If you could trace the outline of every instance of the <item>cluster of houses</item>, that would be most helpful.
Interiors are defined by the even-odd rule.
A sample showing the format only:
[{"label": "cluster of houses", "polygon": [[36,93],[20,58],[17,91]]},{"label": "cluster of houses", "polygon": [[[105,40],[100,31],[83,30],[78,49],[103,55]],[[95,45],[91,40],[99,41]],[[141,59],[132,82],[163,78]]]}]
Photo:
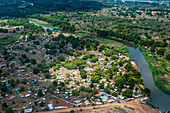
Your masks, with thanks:
[{"label": "cluster of houses", "polygon": [[[137,92],[137,95],[133,95],[133,98],[129,98],[125,99],[126,98],[121,95],[115,97],[111,95],[104,92],[104,90],[99,88],[99,84],[96,85],[96,87],[99,91],[99,93],[95,95],[94,95],[88,99],[85,97],[81,98],[83,97],[78,96],[76,97],[72,95],[72,90],[79,90],[81,85],[87,87],[89,86],[91,82],[91,78],[90,74],[93,70],[94,72],[94,67],[91,66],[94,65],[98,65],[102,66],[102,69],[105,70],[110,67],[111,67],[112,63],[117,63],[113,60],[110,60],[105,66],[104,64],[106,56],[100,53],[97,54],[99,61],[95,63],[91,62],[90,59],[86,59],[88,66],[83,69],[87,72],[87,77],[86,79],[82,79],[80,75],[80,73],[78,69],[69,70],[61,66],[58,70],[54,71],[53,68],[49,70],[49,74],[50,72],[51,76],[56,75],[56,78],[49,79],[45,79],[42,73],[40,72],[35,76],[32,71],[33,70],[29,70],[25,73],[25,69],[31,65],[31,63],[26,63],[25,65],[21,65],[19,60],[13,59],[15,60],[10,61],[8,67],[2,55],[0,57],[0,65],[3,70],[10,69],[14,67],[18,67],[15,71],[15,72],[13,76],[20,79],[20,81],[21,81],[26,78],[27,79],[25,85],[25,91],[21,91],[19,87],[13,88],[9,82],[7,81],[11,78],[3,77],[0,78],[0,82],[6,84],[9,90],[13,91],[13,94],[5,94],[5,96],[0,96],[0,102],[4,102],[6,101],[10,102],[14,100],[21,105],[20,109],[16,108],[16,106],[14,106],[14,110],[20,110],[23,108],[25,113],[30,113],[34,111],[36,109],[31,107],[31,106],[36,101],[39,106],[42,101],[45,104],[44,107],[41,107],[41,110],[45,109],[46,107],[50,110],[59,109],[64,109],[81,105],[98,105],[106,103],[114,103],[118,102],[123,101],[127,102],[135,99],[136,98],[141,98],[140,101],[142,103],[149,98],[144,97],[144,99],[139,89]],[[71,88],[63,92],[57,88],[56,87],[53,95],[51,95],[55,97],[48,96],[47,86],[53,82],[55,79],[58,83],[63,82],[65,82],[67,79],[66,73],[68,73],[72,76],[69,76],[70,82],[65,86],[69,88]],[[46,41],[42,41],[41,45],[37,46],[38,50],[36,50],[37,54],[41,54],[41,53],[45,52],[45,48],[42,47],[44,43],[45,43],[49,40],[44,40]],[[106,87],[108,83],[111,85],[114,83],[106,81],[106,76],[105,76],[98,82],[100,83],[104,82]],[[119,72],[117,72],[118,75],[120,72],[125,73],[125,69],[124,66],[121,66],[117,65],[118,69],[119,67]],[[43,58],[44,58],[46,62],[51,62],[50,55],[48,55],[44,54]],[[122,59],[124,58],[128,60],[129,58],[124,55],[119,54],[115,56],[120,58],[118,59]],[[42,89],[43,98],[38,97],[38,91]],[[132,64],[135,69],[139,69],[138,68],[135,63],[136,62],[131,61]],[[75,57],[67,55],[66,59],[72,60]],[[57,105],[55,101],[53,101],[57,99],[61,101]],[[115,89],[110,91],[112,92],[116,92],[117,91],[117,87],[115,87]],[[63,98],[58,98],[57,95],[63,95]],[[75,81],[81,82],[80,83],[80,85],[77,85]],[[12,52],[19,54],[17,50]],[[128,89],[130,87],[125,85],[124,87]],[[29,44],[25,45],[23,46],[27,48]],[[28,53],[29,55],[33,52],[29,51]],[[31,88],[35,90],[31,92]],[[37,69],[37,66],[32,67]],[[72,102],[67,101],[72,99]],[[94,50],[90,52],[94,53]],[[133,92],[136,93],[135,89]],[[0,94],[2,94],[1,90]],[[123,88],[122,93],[124,90]],[[49,99],[52,98],[54,99]]]}]

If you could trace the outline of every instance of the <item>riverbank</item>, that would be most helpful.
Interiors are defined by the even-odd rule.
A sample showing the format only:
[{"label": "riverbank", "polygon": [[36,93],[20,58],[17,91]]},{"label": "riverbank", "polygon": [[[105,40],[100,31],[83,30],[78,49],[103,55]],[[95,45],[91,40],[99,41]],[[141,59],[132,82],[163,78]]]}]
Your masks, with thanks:
[{"label": "riverbank", "polygon": [[170,89],[169,91],[165,85],[169,82],[167,80],[163,78],[157,79],[156,76],[160,74],[164,74],[166,72],[161,71],[157,71],[157,70],[161,70],[161,67],[155,66],[152,64],[152,58],[150,56],[149,57],[147,53],[143,53],[144,56],[149,65],[150,70],[152,71],[154,83],[155,85],[156,86],[162,91],[167,94],[170,95]]}]

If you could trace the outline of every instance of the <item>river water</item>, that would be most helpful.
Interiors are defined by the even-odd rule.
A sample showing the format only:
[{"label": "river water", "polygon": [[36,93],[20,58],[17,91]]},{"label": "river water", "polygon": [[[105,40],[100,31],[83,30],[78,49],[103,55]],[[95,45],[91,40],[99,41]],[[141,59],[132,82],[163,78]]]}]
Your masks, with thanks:
[{"label": "river water", "polygon": [[129,53],[132,59],[134,59],[134,60],[138,67],[142,75],[142,77],[144,81],[144,86],[147,86],[151,91],[151,95],[152,99],[151,104],[152,104],[162,110],[169,111],[170,109],[170,95],[168,95],[163,92],[157,88],[154,84],[152,73],[145,58],[144,59],[143,53],[138,47],[127,42],[122,41],[118,41],[121,42],[128,47],[129,51]]},{"label": "river water", "polygon": [[[145,58],[144,59],[143,52],[139,49],[140,48],[128,42],[119,40],[115,40],[122,43],[128,47],[129,51],[129,53],[132,59],[134,60],[138,67],[141,73],[142,77],[144,81],[144,86],[147,86],[151,91],[151,95],[152,99],[151,104],[152,104],[162,110],[169,111],[170,111],[170,95],[168,95],[163,92],[157,88],[154,84],[152,73]],[[48,29],[53,30],[52,28],[48,28],[41,26],[45,29]],[[36,25],[39,25],[31,21],[28,22],[33,23]]]}]

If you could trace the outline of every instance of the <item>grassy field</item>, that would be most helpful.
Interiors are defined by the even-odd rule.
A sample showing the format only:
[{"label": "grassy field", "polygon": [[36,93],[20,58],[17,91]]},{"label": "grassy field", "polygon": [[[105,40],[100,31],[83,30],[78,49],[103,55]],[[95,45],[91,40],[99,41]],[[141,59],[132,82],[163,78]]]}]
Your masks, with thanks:
[{"label": "grassy field", "polygon": [[41,26],[46,27],[52,28],[55,29],[60,29],[57,27],[53,27],[51,24],[44,21],[43,21],[36,19],[28,19],[30,20]]}]

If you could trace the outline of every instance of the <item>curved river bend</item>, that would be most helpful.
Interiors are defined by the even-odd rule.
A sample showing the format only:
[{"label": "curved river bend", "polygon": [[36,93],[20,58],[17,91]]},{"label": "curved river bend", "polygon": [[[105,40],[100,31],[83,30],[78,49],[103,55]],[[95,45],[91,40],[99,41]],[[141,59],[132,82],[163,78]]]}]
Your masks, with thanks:
[{"label": "curved river bend", "polygon": [[[169,111],[170,111],[170,95],[168,95],[163,92],[157,88],[154,84],[152,73],[145,58],[144,59],[143,53],[138,47],[132,44],[125,41],[117,40],[115,40],[122,43],[128,47],[129,51],[129,53],[131,57],[136,63],[142,75],[142,77],[144,81],[144,85],[148,87],[151,91],[151,95],[152,99],[151,104],[152,104],[162,110]],[[33,23],[34,23],[34,24],[39,26],[39,25],[31,21],[28,22]],[[41,26],[45,29],[47,29],[47,27],[45,27]],[[52,28],[48,28],[48,29],[53,30]]]},{"label": "curved river bend", "polygon": [[152,73],[145,58],[144,59],[143,53],[138,47],[131,44],[127,42],[122,41],[118,41],[121,42],[128,47],[129,51],[129,53],[131,57],[136,63],[142,75],[142,77],[144,81],[144,85],[148,87],[151,91],[151,95],[152,99],[151,104],[152,104],[162,110],[169,111],[170,109],[170,95],[168,95],[163,92],[157,88],[154,84]]}]

